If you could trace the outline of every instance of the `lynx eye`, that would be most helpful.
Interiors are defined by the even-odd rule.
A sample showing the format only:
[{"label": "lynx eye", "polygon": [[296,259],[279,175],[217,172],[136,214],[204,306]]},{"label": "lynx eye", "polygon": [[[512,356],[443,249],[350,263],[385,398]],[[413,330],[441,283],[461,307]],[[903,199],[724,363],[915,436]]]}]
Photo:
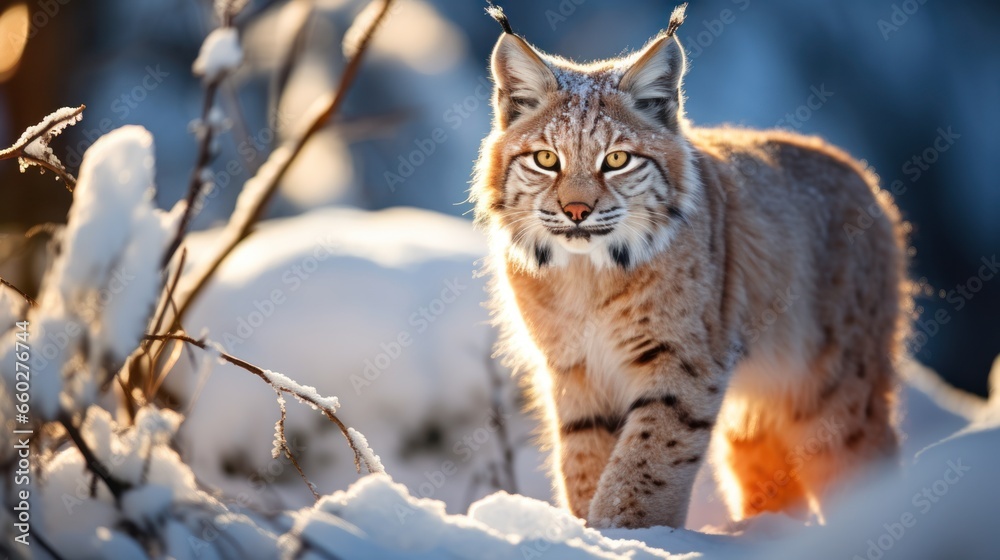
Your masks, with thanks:
[{"label": "lynx eye", "polygon": [[534,153],[534,159],[536,164],[543,169],[558,171],[559,163],[558,157],[554,152],[547,150],[541,150]]},{"label": "lynx eye", "polygon": [[630,156],[627,152],[621,151],[616,151],[607,155],[605,158],[602,171],[607,171],[621,169],[630,161]]}]

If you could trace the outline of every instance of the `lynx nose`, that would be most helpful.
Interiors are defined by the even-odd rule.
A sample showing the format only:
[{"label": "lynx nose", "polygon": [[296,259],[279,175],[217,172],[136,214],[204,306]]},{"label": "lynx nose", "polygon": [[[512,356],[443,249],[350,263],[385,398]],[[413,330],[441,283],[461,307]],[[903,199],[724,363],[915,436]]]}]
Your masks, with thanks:
[{"label": "lynx nose", "polygon": [[562,207],[565,215],[576,224],[578,224],[585,220],[592,212],[592,207],[584,203],[578,202],[572,202]]}]

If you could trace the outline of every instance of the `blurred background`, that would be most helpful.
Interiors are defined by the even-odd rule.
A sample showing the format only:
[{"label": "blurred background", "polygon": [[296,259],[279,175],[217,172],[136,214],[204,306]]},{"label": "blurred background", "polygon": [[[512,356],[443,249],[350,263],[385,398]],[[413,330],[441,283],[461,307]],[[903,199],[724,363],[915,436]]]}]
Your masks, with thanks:
[{"label": "blurred background", "polygon": [[[874,167],[912,225],[912,274],[923,286],[914,355],[959,388],[985,395],[987,371],[1000,348],[1000,279],[988,266],[1000,249],[1000,193],[995,166],[1000,113],[1000,4],[985,0],[956,3],[890,0],[801,1],[714,0],[693,2],[679,34],[692,62],[686,81],[687,112],[696,125],[779,126],[823,136]],[[401,0],[383,29],[339,120],[312,141],[288,176],[270,215],[287,217],[318,206],[337,205],[371,209],[408,205],[462,217],[471,207],[464,202],[472,163],[489,124],[487,57],[500,31],[477,0]],[[100,134],[126,124],[142,124],[156,137],[159,204],[168,208],[184,194],[196,153],[190,123],[200,112],[204,91],[189,70],[203,38],[214,25],[210,2],[197,0],[2,0],[0,6],[0,140],[5,146],[55,108],[86,103],[85,119],[54,143],[57,156],[74,172],[84,151]],[[230,130],[219,139],[215,181],[219,190],[198,219],[195,228],[206,228],[228,216],[239,188],[317,95],[333,89],[343,65],[341,37],[364,3],[351,0],[252,1],[238,20],[247,60],[221,91],[220,104],[230,117]],[[502,2],[516,30],[541,49],[579,60],[609,57],[639,47],[665,24],[673,3],[659,0],[509,0]],[[64,221],[72,196],[48,174],[19,174],[15,162],[0,163],[1,274],[34,292],[38,274],[22,232],[40,224]],[[291,55],[295,59],[284,96],[275,101],[274,79]]]}]

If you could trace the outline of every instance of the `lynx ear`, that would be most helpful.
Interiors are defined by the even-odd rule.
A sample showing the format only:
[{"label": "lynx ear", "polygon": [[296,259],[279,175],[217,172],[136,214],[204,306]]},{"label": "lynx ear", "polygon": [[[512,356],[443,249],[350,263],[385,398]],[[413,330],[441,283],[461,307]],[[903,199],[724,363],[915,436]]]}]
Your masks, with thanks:
[{"label": "lynx ear", "polygon": [[672,18],[671,25],[666,32],[652,41],[639,53],[634,57],[630,67],[619,83],[619,89],[632,97],[635,110],[653,121],[661,124],[671,130],[676,130],[683,115],[681,83],[686,67],[685,56],[681,45],[673,32],[679,24]]},{"label": "lynx ear", "polygon": [[556,91],[558,84],[554,74],[534,49],[518,36],[506,31],[499,39],[493,51],[491,62],[491,68],[496,87],[494,102],[494,108],[501,127],[505,128],[523,114],[529,112],[540,105],[548,93]]}]

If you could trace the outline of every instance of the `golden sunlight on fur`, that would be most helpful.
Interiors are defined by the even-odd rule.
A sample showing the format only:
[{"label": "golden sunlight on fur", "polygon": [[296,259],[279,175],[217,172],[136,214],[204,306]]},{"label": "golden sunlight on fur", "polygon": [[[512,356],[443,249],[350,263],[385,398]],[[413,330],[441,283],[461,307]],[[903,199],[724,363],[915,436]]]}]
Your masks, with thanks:
[{"label": "golden sunlight on fur", "polygon": [[[512,32],[501,12],[493,12],[505,28],[492,55],[495,125],[483,144],[472,191],[478,222],[490,234],[494,316],[502,331],[501,354],[525,374],[546,427],[557,497],[570,510],[596,527],[684,526],[693,480],[712,443],[713,461],[734,520],[773,510],[820,518],[828,496],[867,463],[894,460],[898,445],[892,419],[895,364],[901,352],[909,311],[904,235],[894,203],[852,157],[818,139],[779,131],[693,128],[684,117],[681,83],[686,68],[683,50],[674,32],[683,20],[683,8],[674,11],[668,28],[631,56],[583,65],[541,53]],[[867,208],[875,208],[872,226],[862,231],[845,227]]]}]

